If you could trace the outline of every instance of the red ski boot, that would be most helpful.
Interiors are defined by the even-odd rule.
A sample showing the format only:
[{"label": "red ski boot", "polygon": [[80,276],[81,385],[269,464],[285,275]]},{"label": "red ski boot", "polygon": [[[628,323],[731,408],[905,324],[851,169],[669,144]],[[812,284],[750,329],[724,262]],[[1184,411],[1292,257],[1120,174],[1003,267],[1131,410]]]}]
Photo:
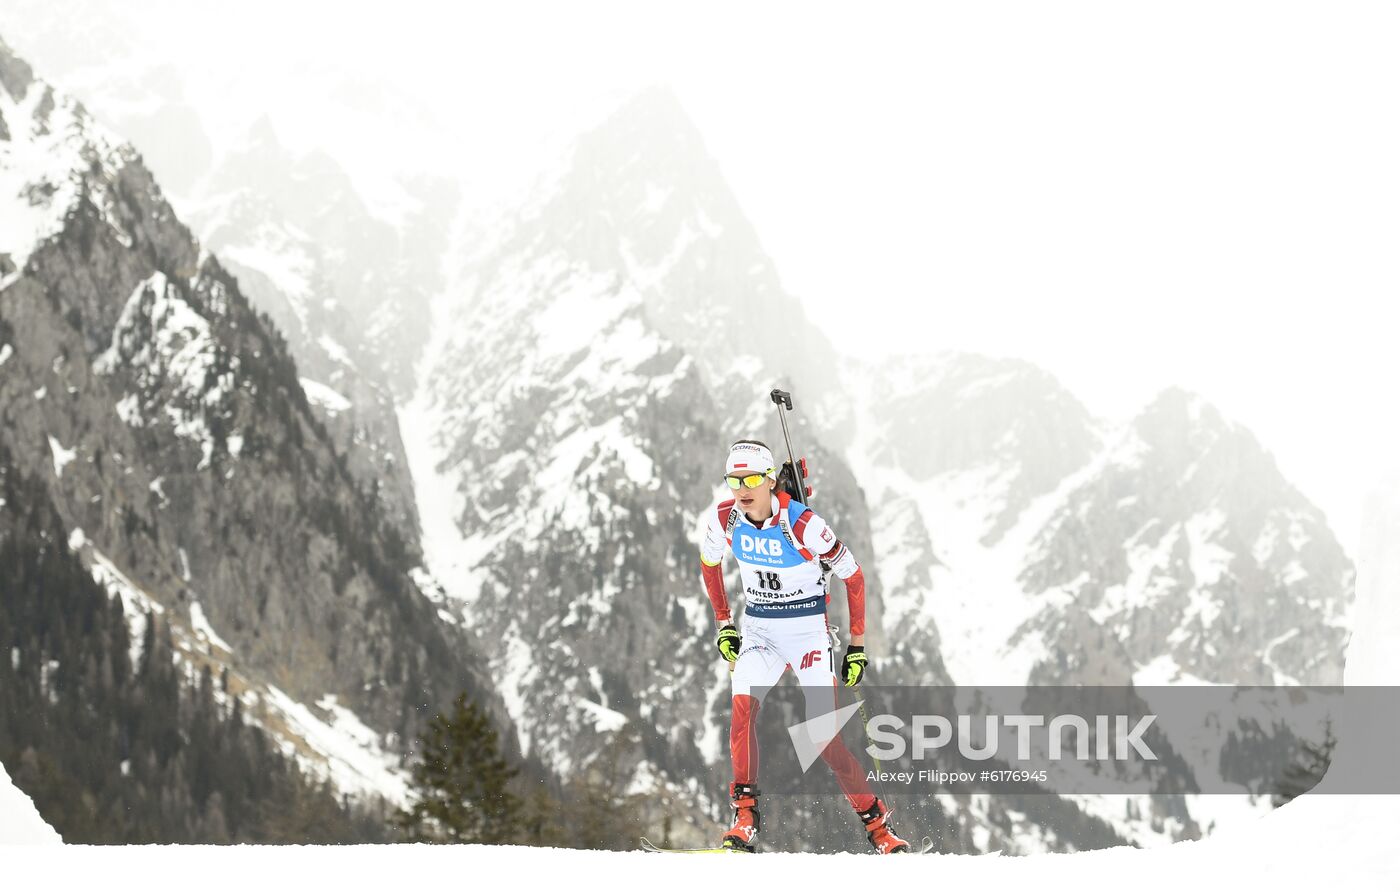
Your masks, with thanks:
[{"label": "red ski boot", "polygon": [[857,813],[866,828],[868,838],[878,853],[883,854],[906,852],[911,850],[910,844],[895,833],[888,824],[889,811],[879,798],[875,798],[869,809]]},{"label": "red ski boot", "polygon": [[749,852],[755,851],[753,841],[760,830],[760,817],[756,802],[759,790],[751,785],[732,783],[730,787],[731,802],[736,813],[732,827],[724,834],[721,844],[723,848]]}]

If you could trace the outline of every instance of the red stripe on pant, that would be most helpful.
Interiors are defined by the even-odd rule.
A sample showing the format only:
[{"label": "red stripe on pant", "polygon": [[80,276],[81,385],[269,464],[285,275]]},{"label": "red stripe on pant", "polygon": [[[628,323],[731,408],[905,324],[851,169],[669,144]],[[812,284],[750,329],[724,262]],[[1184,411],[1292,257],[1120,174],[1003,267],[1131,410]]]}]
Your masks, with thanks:
[{"label": "red stripe on pant", "polygon": [[739,784],[754,785],[758,771],[758,745],[756,735],[757,716],[759,701],[751,695],[735,695],[732,700],[730,739],[731,759],[734,781]]},{"label": "red stripe on pant", "polygon": [[[759,701],[750,695],[735,695],[732,699],[730,739],[731,760],[734,780],[737,784],[756,785],[758,773],[759,749],[756,733]],[[839,736],[830,742],[820,755],[831,769],[851,806],[858,811],[869,810],[875,798],[867,782],[866,774]]]}]

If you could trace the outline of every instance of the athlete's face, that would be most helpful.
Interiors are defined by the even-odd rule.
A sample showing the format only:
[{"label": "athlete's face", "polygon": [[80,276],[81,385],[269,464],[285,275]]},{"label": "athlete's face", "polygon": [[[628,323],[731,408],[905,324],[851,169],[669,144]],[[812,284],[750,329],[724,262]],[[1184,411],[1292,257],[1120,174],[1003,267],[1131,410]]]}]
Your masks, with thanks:
[{"label": "athlete's face", "polygon": [[753,519],[756,514],[765,517],[771,512],[771,494],[775,485],[773,480],[765,476],[760,484],[754,489],[741,484],[735,494],[736,500],[743,511]]}]

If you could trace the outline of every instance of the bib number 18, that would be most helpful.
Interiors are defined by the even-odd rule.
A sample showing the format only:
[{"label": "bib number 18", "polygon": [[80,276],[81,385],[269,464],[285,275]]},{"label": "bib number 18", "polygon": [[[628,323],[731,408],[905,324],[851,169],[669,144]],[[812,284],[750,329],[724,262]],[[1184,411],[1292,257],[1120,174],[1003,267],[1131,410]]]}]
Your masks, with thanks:
[{"label": "bib number 18", "polygon": [[757,571],[758,583],[760,588],[764,588],[773,591],[778,591],[782,590],[782,583],[779,574],[774,571]]}]

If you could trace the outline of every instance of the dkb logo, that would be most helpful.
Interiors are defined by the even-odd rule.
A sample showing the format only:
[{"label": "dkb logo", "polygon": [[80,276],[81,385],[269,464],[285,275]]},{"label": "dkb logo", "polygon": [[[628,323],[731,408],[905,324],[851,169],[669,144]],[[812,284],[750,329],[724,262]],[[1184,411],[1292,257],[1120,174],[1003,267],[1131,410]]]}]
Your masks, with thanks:
[{"label": "dkb logo", "polygon": [[780,557],[782,553],[780,544],[776,539],[756,538],[748,534],[740,534],[741,549],[746,552],[763,554],[775,557]]}]

